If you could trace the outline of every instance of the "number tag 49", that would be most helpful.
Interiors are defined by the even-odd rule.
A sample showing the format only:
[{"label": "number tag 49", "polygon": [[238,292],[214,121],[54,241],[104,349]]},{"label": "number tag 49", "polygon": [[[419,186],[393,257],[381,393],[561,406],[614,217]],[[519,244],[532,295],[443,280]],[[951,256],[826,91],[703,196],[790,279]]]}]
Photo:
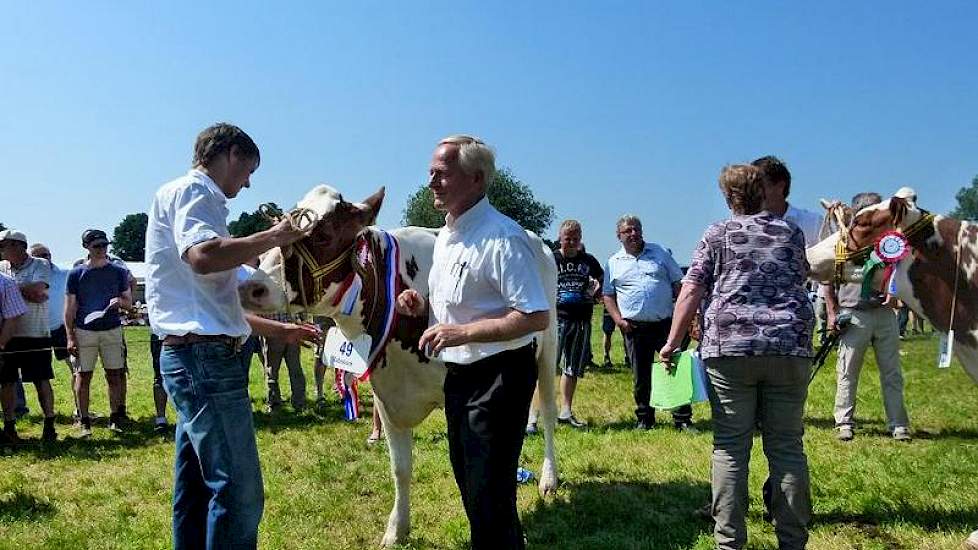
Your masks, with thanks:
[{"label": "number tag 49", "polygon": [[372,340],[369,335],[363,334],[351,341],[337,328],[332,326],[327,333],[322,354],[322,360],[324,365],[359,375],[364,374],[367,370],[367,362],[370,352]]}]

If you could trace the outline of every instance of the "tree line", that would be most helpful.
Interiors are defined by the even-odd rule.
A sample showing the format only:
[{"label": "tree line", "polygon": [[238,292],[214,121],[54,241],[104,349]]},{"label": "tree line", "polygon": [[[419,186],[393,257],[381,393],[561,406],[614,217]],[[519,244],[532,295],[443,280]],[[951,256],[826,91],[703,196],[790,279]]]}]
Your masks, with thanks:
[{"label": "tree line", "polygon": [[[549,229],[554,217],[553,206],[538,200],[528,185],[519,180],[510,170],[505,168],[498,171],[487,190],[488,200],[501,212],[518,222],[524,228],[542,236]],[[145,236],[148,219],[147,213],[134,213],[126,216],[115,228],[113,232],[111,253],[126,261],[145,261]],[[435,228],[444,225],[444,213],[434,209],[431,191],[425,184],[410,196],[402,213],[402,224]],[[978,221],[978,175],[975,175],[970,186],[962,187],[956,194],[957,207],[948,214],[952,217],[963,220]],[[269,228],[272,224],[256,210],[251,212],[245,212],[228,224],[229,233],[235,237],[243,237]],[[0,231],[7,228],[0,221]],[[548,244],[555,246],[555,242],[547,240]]]}]

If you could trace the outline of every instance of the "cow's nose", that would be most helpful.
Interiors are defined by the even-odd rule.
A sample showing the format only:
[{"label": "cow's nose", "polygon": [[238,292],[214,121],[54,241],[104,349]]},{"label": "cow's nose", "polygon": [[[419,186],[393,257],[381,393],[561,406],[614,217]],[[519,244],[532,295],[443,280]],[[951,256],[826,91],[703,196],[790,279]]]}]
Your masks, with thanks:
[{"label": "cow's nose", "polygon": [[252,298],[258,300],[264,297],[268,293],[264,286],[260,285],[256,285],[253,289],[251,295]]}]

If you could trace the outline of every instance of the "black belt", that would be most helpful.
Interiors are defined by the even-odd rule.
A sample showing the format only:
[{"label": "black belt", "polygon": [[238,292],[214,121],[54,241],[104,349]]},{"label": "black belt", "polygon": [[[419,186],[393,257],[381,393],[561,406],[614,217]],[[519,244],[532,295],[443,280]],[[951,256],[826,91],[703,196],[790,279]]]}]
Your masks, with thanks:
[{"label": "black belt", "polygon": [[209,342],[213,342],[222,343],[233,346],[239,345],[241,339],[227,335],[201,335],[190,333],[181,336],[171,335],[163,337],[163,345],[172,347],[189,345],[198,343]]}]

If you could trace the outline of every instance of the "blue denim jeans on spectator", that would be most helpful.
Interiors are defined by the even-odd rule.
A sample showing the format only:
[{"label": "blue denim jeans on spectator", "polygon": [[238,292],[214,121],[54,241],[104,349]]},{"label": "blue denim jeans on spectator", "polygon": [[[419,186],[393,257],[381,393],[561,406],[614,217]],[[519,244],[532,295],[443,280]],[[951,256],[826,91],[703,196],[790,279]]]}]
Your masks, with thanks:
[{"label": "blue denim jeans on spectator", "polygon": [[174,549],[256,548],[258,527],[263,511],[263,485],[255,436],[246,370],[242,364],[242,356],[235,346],[218,342],[202,342],[179,346],[164,346],[161,355],[161,370],[165,389],[177,411],[173,506]]}]

